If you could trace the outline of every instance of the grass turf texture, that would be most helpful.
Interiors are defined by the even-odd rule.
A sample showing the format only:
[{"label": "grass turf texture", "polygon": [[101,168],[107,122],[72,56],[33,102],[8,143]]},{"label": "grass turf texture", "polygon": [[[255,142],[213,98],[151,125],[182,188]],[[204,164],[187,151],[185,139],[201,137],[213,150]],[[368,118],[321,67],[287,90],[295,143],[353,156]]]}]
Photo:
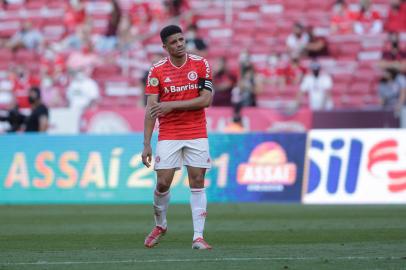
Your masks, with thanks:
[{"label": "grass turf texture", "polygon": [[313,206],[291,205],[249,204],[210,204],[205,236],[206,240],[214,247],[212,251],[191,250],[192,225],[189,205],[170,205],[168,218],[169,226],[168,232],[160,244],[154,249],[146,249],[143,245],[144,238],[152,228],[152,207],[148,205],[78,205],[0,206],[0,269],[134,269],[318,269],[406,269],[406,206]]}]

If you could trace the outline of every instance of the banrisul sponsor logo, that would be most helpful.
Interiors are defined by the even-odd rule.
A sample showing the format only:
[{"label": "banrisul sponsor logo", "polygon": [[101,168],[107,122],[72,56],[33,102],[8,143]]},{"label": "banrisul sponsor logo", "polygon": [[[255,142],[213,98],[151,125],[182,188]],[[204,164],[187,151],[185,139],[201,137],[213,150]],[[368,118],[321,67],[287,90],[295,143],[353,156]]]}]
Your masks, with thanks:
[{"label": "banrisul sponsor logo", "polygon": [[169,91],[172,93],[180,92],[185,91],[191,90],[198,89],[198,85],[196,84],[185,84],[187,85],[177,86],[169,86]]}]

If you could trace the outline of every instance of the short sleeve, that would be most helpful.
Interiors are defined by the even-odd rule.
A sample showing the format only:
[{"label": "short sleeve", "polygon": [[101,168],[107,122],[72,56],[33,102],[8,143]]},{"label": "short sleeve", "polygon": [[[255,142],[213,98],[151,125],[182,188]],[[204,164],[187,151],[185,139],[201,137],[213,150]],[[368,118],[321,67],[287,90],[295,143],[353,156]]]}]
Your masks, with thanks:
[{"label": "short sleeve", "polygon": [[208,62],[204,57],[202,60],[202,63],[199,72],[198,77],[204,79],[208,80],[212,80],[212,71],[210,66]]},{"label": "short sleeve", "polygon": [[157,75],[157,70],[155,67],[151,67],[151,68],[148,74],[146,83],[145,94],[148,95],[152,95],[159,94],[159,83],[160,85],[159,79]]}]

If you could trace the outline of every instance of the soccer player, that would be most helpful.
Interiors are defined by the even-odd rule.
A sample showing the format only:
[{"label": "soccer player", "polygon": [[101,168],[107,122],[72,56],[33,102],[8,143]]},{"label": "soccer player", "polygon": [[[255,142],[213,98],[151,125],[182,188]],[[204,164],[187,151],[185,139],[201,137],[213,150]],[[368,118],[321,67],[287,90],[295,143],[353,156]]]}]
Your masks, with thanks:
[{"label": "soccer player", "polygon": [[205,224],[207,202],[204,184],[205,173],[211,166],[206,126],[206,120],[204,108],[211,104],[213,91],[211,69],[206,59],[199,56],[185,53],[185,38],[180,27],[175,25],[168,25],[161,30],[160,35],[163,45],[169,56],[154,64],[150,70],[145,91],[147,98],[144,123],[144,147],[142,155],[142,161],[145,166],[150,167],[152,159],[152,151],[150,143],[154,126],[157,117],[159,121],[159,129],[158,142],[156,148],[154,169],[157,174],[157,182],[154,194],[154,216],[156,225],[146,238],[144,245],[149,248],[155,247],[167,230],[167,221],[166,217],[170,196],[170,187],[176,170],[180,169],[184,164],[187,168],[191,196],[190,201],[192,213],[194,232],[192,249],[212,249],[203,238],[204,222]]}]

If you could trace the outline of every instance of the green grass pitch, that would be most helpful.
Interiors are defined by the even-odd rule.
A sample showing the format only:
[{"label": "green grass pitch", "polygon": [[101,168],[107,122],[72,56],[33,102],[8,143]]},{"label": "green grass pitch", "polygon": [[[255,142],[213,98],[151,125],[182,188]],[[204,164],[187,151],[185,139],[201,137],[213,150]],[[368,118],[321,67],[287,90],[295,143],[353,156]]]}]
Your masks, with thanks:
[{"label": "green grass pitch", "polygon": [[217,269],[347,269],[406,269],[406,206],[310,206],[287,204],[210,204],[205,234],[205,238],[213,247],[212,251],[191,249],[192,225],[189,205],[170,205],[168,219],[169,225],[167,234],[155,249],[146,249],[143,245],[144,238],[153,226],[152,207],[148,205],[52,205],[22,206],[0,206],[0,269],[98,269],[167,269]]}]

